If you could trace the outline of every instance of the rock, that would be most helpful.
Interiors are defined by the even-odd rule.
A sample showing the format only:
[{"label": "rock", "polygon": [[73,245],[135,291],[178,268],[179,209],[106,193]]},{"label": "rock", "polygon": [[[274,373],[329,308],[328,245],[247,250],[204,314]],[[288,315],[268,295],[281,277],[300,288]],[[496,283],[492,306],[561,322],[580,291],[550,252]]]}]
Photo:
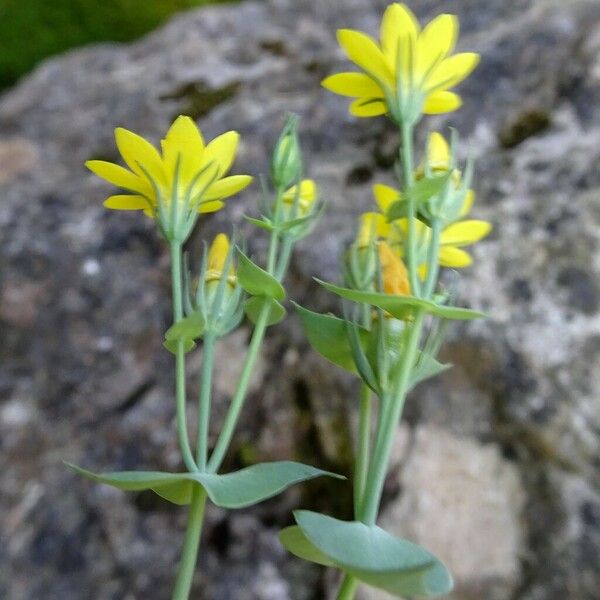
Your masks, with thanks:
[{"label": "rock", "polygon": [[[348,65],[334,39],[336,27],[355,27],[375,33],[384,3],[364,0],[267,0],[190,11],[133,45],[107,44],[80,49],[50,60],[0,98],[0,475],[3,494],[0,500],[0,598],[168,598],[186,515],[150,494],[121,494],[76,478],[61,465],[62,458],[96,469],[180,469],[174,422],[172,357],[160,345],[170,321],[168,255],[149,221],[140,216],[106,211],[100,203],[111,188],[83,169],[86,158],[118,158],[111,132],[119,124],[157,141],[175,115],[186,111],[198,119],[207,139],[233,127],[242,133],[235,173],[264,173],[286,110],[299,112],[308,173],[317,180],[329,207],[314,234],[298,246],[287,283],[289,296],[315,310],[340,310],[336,300],[313,283],[312,276],[336,280],[341,247],[351,238],[357,215],[372,206],[371,184],[392,182],[397,133],[383,119],[355,120],[346,113],[347,101],[320,88],[320,78]],[[406,406],[404,431],[385,490],[384,513],[406,532],[434,545],[458,571],[458,597],[509,600],[595,600],[598,591],[600,409],[597,392],[600,372],[599,264],[600,218],[600,7],[596,1],[504,0],[425,0],[414,4],[423,20],[443,11],[459,13],[462,30],[460,47],[481,52],[482,64],[459,89],[466,104],[455,114],[429,118],[418,132],[419,148],[431,128],[457,127],[462,137],[461,151],[477,158],[475,217],[493,221],[494,234],[475,249],[475,264],[459,277],[461,301],[490,312],[491,320],[452,326],[443,356],[455,369],[417,388]],[[257,460],[297,459],[348,474],[351,466],[356,383],[310,351],[294,315],[269,332],[259,369],[224,469],[230,470]],[[292,509],[300,506],[351,519],[352,493],[348,483],[317,480],[240,514],[209,509],[194,597],[218,600],[236,599],[303,600],[326,597],[335,575],[287,556],[277,545],[276,530],[290,523]],[[255,214],[258,185],[204,221],[188,248],[195,257],[202,239],[237,226],[249,236],[249,252],[263,257],[266,239],[242,220],[243,213]],[[227,405],[249,330],[246,326],[222,346],[214,415],[218,419]],[[494,526],[495,545],[484,545],[477,527]],[[460,529],[456,539],[464,550],[458,561],[448,540]],[[196,356],[189,376],[194,398],[199,361]],[[409,527],[404,514],[413,505],[420,519]],[[417,503],[421,488],[433,502],[431,510]],[[482,577],[481,560],[492,562]],[[464,487],[466,505],[456,499]]]}]

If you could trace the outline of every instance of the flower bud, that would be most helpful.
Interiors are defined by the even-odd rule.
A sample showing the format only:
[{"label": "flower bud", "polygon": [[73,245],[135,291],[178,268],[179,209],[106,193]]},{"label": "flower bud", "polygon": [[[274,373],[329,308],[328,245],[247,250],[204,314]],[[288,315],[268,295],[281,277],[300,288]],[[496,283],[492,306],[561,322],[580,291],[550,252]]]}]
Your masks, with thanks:
[{"label": "flower bud", "polygon": [[302,168],[301,152],[297,133],[298,117],[291,115],[287,119],[286,123],[274,150],[271,163],[271,171],[272,179],[276,187],[282,189],[286,189],[294,184],[301,178]]}]

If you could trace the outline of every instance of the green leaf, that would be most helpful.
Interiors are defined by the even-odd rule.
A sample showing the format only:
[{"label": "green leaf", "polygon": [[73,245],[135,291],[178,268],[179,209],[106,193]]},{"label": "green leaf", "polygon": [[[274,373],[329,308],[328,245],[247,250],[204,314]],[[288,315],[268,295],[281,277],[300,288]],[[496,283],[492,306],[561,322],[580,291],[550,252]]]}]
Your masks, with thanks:
[{"label": "green leaf", "polygon": [[345,288],[324,282],[317,279],[316,281],[332,292],[343,298],[362,303],[382,308],[398,319],[405,319],[411,316],[416,308],[420,308],[431,314],[441,318],[457,320],[469,320],[487,317],[485,313],[473,310],[451,306],[443,306],[430,301],[410,296],[403,296],[361,291]]},{"label": "green leaf", "polygon": [[[311,311],[293,302],[297,311],[305,333],[313,349],[330,362],[350,372],[358,374],[348,336],[346,321],[329,314],[322,314]],[[369,333],[365,328],[359,327],[359,336],[366,346]]]},{"label": "green leaf", "polygon": [[413,186],[405,191],[402,198],[391,205],[388,209],[386,216],[388,222],[401,218],[406,217],[407,212],[408,199],[412,198],[416,206],[441,193],[452,175],[451,170],[443,175],[439,175],[431,177],[425,177],[416,182]]},{"label": "green leaf", "polygon": [[149,489],[168,500],[177,504],[190,504],[193,484],[198,484],[203,487],[214,504],[224,508],[240,508],[250,506],[276,495],[292,485],[321,476],[328,476],[344,480],[342,476],[299,463],[290,461],[280,461],[254,465],[229,474],[191,473],[176,473],[131,471],[96,474],[72,464],[66,463],[69,468],[90,479],[127,491],[140,491]]},{"label": "green leaf", "polygon": [[431,356],[422,352],[421,352],[417,363],[411,375],[409,382],[409,389],[415,386],[425,380],[433,377],[446,371],[452,367],[452,364],[445,364],[441,363]]},{"label": "green leaf", "polygon": [[170,327],[165,334],[165,339],[164,346],[173,353],[176,352],[177,344],[179,340],[183,340],[186,353],[195,347],[194,340],[200,338],[204,331],[205,324],[203,315],[199,312],[196,312],[182,319]]},{"label": "green leaf", "polygon": [[267,321],[268,326],[278,323],[286,316],[286,309],[276,300],[272,298],[261,296],[251,296],[245,303],[244,307],[247,317],[254,323],[256,323],[265,305],[269,305],[270,309]]},{"label": "green leaf", "polygon": [[280,541],[287,550],[296,556],[305,560],[330,567],[335,566],[334,562],[311,543],[298,526],[291,526],[282,530],[279,534]]},{"label": "green leaf", "polygon": [[342,521],[310,511],[296,511],[294,514],[299,527],[307,542],[296,535],[292,536],[291,551],[298,550],[310,561],[313,555],[323,560],[330,560],[334,565],[364,582],[398,596],[419,596],[432,597],[448,593],[452,588],[452,577],[441,561],[423,548],[409,541],[395,537],[375,525],[369,526],[363,523]]},{"label": "green leaf", "polygon": [[284,288],[277,279],[254,263],[238,248],[238,255],[239,261],[237,273],[238,279],[242,288],[252,296],[265,296],[280,301],[284,300],[286,295]]}]

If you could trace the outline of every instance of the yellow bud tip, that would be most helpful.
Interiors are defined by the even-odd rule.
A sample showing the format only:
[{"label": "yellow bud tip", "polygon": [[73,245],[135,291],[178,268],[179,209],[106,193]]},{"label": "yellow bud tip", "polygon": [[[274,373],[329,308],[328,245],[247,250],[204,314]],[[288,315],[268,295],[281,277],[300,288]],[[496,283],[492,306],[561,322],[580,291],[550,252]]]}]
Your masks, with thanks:
[{"label": "yellow bud tip", "polygon": [[385,294],[402,295],[411,295],[411,291],[407,268],[402,260],[390,247],[386,242],[379,242],[379,256],[382,273],[383,285],[383,290]]},{"label": "yellow bud tip", "polygon": [[[229,250],[230,244],[228,236],[222,233],[215,237],[209,249],[207,264],[208,268],[205,277],[206,282],[216,281],[220,280],[223,275],[223,271]],[[228,280],[231,285],[235,285],[235,271],[232,264],[228,277]]]}]

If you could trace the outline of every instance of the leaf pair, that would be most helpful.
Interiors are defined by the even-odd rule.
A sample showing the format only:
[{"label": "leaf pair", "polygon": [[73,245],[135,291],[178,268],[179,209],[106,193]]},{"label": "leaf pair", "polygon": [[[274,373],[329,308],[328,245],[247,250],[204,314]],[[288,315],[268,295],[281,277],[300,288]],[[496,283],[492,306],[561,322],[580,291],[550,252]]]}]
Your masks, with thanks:
[{"label": "leaf pair", "polygon": [[391,204],[386,213],[386,217],[388,222],[407,217],[408,213],[408,200],[411,199],[417,208],[422,204],[434,197],[442,193],[452,174],[450,171],[443,175],[438,175],[430,177],[424,177],[418,181],[411,187],[407,189],[402,198]]},{"label": "leaf pair", "polygon": [[292,485],[321,476],[328,476],[344,480],[342,476],[299,463],[290,461],[280,461],[254,465],[232,473],[222,475],[209,473],[176,473],[145,471],[127,471],[96,474],[70,463],[66,463],[71,469],[89,479],[126,491],[137,491],[150,490],[169,501],[179,505],[188,505],[191,501],[193,486],[198,485],[202,486],[213,503],[222,508],[241,508],[253,505],[278,494]]},{"label": "leaf pair", "polygon": [[280,321],[285,317],[286,311],[280,302],[284,300],[286,296],[285,290],[279,281],[273,276],[250,260],[242,251],[238,249],[239,262],[237,275],[241,286],[251,297],[245,302],[245,311],[247,316],[255,324],[267,305],[269,309],[266,325],[272,325]]},{"label": "leaf pair", "polygon": [[[312,347],[327,360],[345,370],[358,375],[359,371],[348,335],[348,323],[344,320],[329,314],[322,314],[314,312],[295,304],[299,316],[305,333]],[[414,387],[417,383],[434,376],[448,369],[451,365],[442,364],[428,354],[420,353],[409,383],[409,388]],[[361,344],[366,352],[370,343],[371,332],[364,328],[356,325],[355,327]]]},{"label": "leaf pair", "polygon": [[367,584],[401,597],[435,597],[448,593],[453,587],[452,577],[443,563],[433,555],[421,547],[409,541],[395,537],[374,524],[370,526],[356,521],[348,522],[310,511],[296,511],[294,515],[298,526],[287,527],[280,534],[280,540],[286,549],[300,558],[326,566],[334,566]]}]

